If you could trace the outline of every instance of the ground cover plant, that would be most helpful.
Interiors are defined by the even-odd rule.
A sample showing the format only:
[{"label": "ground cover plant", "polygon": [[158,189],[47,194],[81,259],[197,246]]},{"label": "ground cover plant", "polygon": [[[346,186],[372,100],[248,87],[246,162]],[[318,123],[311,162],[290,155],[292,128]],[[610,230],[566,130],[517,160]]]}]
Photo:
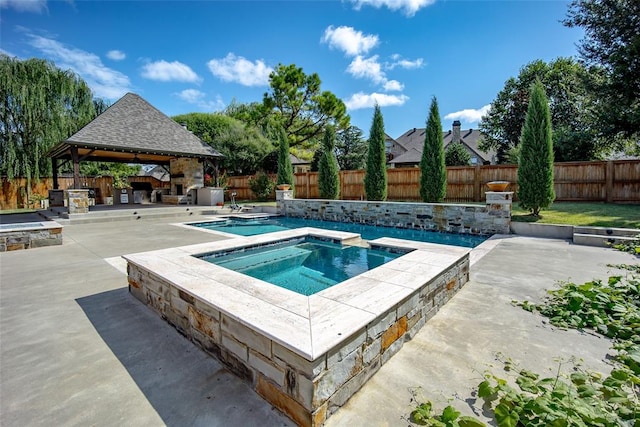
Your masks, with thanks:
[{"label": "ground cover plant", "polygon": [[[606,281],[596,280],[582,284],[564,283],[557,289],[548,291],[548,296],[542,303],[514,302],[525,310],[547,316],[552,325],[562,328],[587,329],[610,338],[613,344],[612,370],[608,375],[582,368],[575,360],[559,362],[554,375],[546,376],[520,368],[510,360],[504,360],[504,374],[498,375],[488,371],[478,387],[477,396],[484,401],[484,409],[490,413],[495,424],[500,427],[531,426],[640,426],[640,265],[620,265],[615,267],[625,270],[625,274],[612,276]],[[408,419],[414,424],[433,426],[477,426],[484,425],[478,418],[463,416],[454,408],[448,405],[441,413],[433,411],[431,402],[427,401],[417,405]],[[570,362],[570,373],[562,367]]]}]

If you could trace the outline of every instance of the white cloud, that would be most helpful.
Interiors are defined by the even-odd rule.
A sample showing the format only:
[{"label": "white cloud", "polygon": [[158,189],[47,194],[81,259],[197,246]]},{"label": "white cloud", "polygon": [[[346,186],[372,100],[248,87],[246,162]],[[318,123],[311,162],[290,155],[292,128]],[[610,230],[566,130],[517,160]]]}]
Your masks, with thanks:
[{"label": "white cloud", "polygon": [[378,56],[376,55],[369,58],[365,58],[359,55],[358,54],[348,66],[347,71],[353,76],[357,78],[366,78],[371,80],[377,84],[383,84],[387,81],[385,73],[381,70],[381,65],[378,61]]},{"label": "white cloud", "polygon": [[349,0],[354,3],[354,7],[357,11],[363,6],[371,6],[376,8],[380,8],[384,6],[394,11],[400,10],[408,17],[414,16],[416,12],[422,8],[433,4],[437,0]]},{"label": "white cloud", "polygon": [[389,80],[383,86],[385,91],[401,91],[404,89],[404,85],[396,80]]},{"label": "white cloud", "polygon": [[443,117],[447,120],[462,120],[468,123],[472,123],[479,122],[483,116],[487,114],[490,110],[490,105],[486,105],[478,109],[466,109],[448,114]]},{"label": "white cloud", "polygon": [[361,31],[357,31],[352,27],[342,26],[335,28],[332,26],[328,26],[320,42],[329,43],[330,48],[335,48],[343,51],[346,55],[351,56],[361,55],[367,53],[369,50],[378,45],[379,40],[377,35],[364,35]]},{"label": "white cloud", "polygon": [[98,56],[92,53],[77,49],[68,47],[55,40],[31,34],[27,34],[31,39],[29,44],[43,53],[56,64],[59,68],[72,70],[84,79],[97,97],[112,99],[116,99],[130,91],[131,85],[129,78],[125,75],[104,65]]},{"label": "white cloud", "polygon": [[120,61],[125,59],[127,55],[123,52],[118,50],[111,50],[107,52],[106,56],[110,59],[116,61]]},{"label": "white cloud", "polygon": [[393,95],[376,93],[366,94],[362,92],[355,93],[349,99],[345,101],[345,104],[349,110],[354,110],[373,107],[377,103],[380,107],[391,106],[399,106],[404,104],[409,98],[409,97],[403,94],[399,95]]},{"label": "white cloud", "polygon": [[144,64],[141,75],[145,78],[153,80],[168,82],[169,81],[175,81],[195,83],[199,83],[202,79],[188,66],[178,61],[169,62],[162,60],[145,64]]},{"label": "white cloud", "polygon": [[19,12],[27,12],[40,13],[43,11],[47,10],[47,0],[0,0],[0,8],[12,8]]},{"label": "white cloud", "polygon": [[214,111],[221,110],[225,105],[220,96],[218,95],[215,100],[211,101],[207,101],[205,93],[195,89],[186,89],[176,94],[174,94],[184,101],[188,103],[196,105],[204,110],[209,111]]},{"label": "white cloud", "polygon": [[220,59],[212,59],[207,64],[212,74],[224,81],[238,83],[245,86],[265,86],[269,84],[269,74],[274,70],[267,66],[262,60],[250,61],[241,56],[237,56],[232,53],[228,53],[227,57]]},{"label": "white cloud", "polygon": [[398,67],[406,69],[413,69],[420,68],[424,65],[424,61],[421,57],[415,60],[401,59],[399,55],[396,54],[392,56],[394,62],[386,64],[386,68],[390,70],[394,69],[394,68]]}]

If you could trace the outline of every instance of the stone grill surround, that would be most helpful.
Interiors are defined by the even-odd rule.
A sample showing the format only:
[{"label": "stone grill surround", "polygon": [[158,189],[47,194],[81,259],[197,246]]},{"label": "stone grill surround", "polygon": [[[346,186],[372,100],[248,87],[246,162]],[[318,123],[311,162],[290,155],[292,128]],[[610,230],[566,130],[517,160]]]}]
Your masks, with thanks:
[{"label": "stone grill surround", "polygon": [[469,249],[388,238],[378,239],[370,243],[376,247],[412,248],[411,252],[370,271],[309,297],[261,281],[198,259],[192,255],[236,249],[246,246],[305,236],[329,238],[346,242],[359,239],[356,234],[308,228],[280,232],[124,256],[128,263],[129,289],[132,295],[152,308],[182,334],[248,382],[258,393],[301,426],[319,426],[338,409],[436,313],[469,278]]}]

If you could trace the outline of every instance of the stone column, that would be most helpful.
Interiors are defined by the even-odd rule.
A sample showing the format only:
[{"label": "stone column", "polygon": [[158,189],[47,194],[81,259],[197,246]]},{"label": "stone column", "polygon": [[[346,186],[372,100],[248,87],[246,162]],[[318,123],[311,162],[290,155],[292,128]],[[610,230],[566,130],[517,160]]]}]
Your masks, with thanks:
[{"label": "stone column", "polygon": [[284,208],[283,200],[292,200],[293,198],[293,190],[276,190],[277,214],[283,214]]},{"label": "stone column", "polygon": [[89,211],[89,196],[88,198],[89,190],[87,189],[69,189],[65,191],[65,197],[67,201],[68,210],[69,214],[73,214],[88,213]]},{"label": "stone column", "polygon": [[485,193],[486,199],[486,208],[489,216],[494,218],[495,229],[498,233],[505,234],[510,234],[510,227],[512,207],[513,197],[514,192],[495,192],[489,191]]}]

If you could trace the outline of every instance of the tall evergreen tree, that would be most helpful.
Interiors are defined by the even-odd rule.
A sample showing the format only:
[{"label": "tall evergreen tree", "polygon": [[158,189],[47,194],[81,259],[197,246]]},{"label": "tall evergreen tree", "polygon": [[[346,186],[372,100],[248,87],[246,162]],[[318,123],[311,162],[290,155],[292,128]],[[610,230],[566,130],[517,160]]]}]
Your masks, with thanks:
[{"label": "tall evergreen tree", "polygon": [[290,184],[292,191],[294,188],[294,180],[293,169],[290,158],[289,147],[289,139],[283,127],[280,130],[278,153],[277,183],[278,184]]},{"label": "tall evergreen tree", "polygon": [[0,175],[5,175],[11,179],[15,177],[25,177],[29,180],[49,175],[51,171],[51,161],[45,154],[52,146],[67,138],[97,116],[92,92],[86,83],[74,73],[56,68],[53,64],[41,59],[20,60],[0,53]]},{"label": "tall evergreen tree", "polygon": [[335,132],[332,126],[328,126],[325,131],[322,145],[323,149],[322,155],[319,162],[318,169],[318,184],[320,197],[324,199],[338,199],[340,189],[339,172],[339,168],[335,153]]},{"label": "tall evergreen tree", "polygon": [[380,201],[386,200],[387,194],[387,180],[384,127],[383,118],[380,108],[376,103],[369,138],[367,161],[365,172],[364,184],[367,200]]},{"label": "tall evergreen tree", "polygon": [[429,115],[425,132],[425,139],[420,166],[421,171],[420,186],[420,193],[421,197],[424,202],[442,202],[446,195],[446,169],[443,145],[443,135],[437,100],[434,96],[431,103]]},{"label": "tall evergreen tree", "polygon": [[531,211],[533,215],[538,216],[541,209],[549,207],[555,198],[553,175],[553,165],[554,161],[550,110],[544,87],[538,79],[531,87],[529,103],[525,120],[520,139],[520,153],[518,165],[518,194],[520,207]]}]

